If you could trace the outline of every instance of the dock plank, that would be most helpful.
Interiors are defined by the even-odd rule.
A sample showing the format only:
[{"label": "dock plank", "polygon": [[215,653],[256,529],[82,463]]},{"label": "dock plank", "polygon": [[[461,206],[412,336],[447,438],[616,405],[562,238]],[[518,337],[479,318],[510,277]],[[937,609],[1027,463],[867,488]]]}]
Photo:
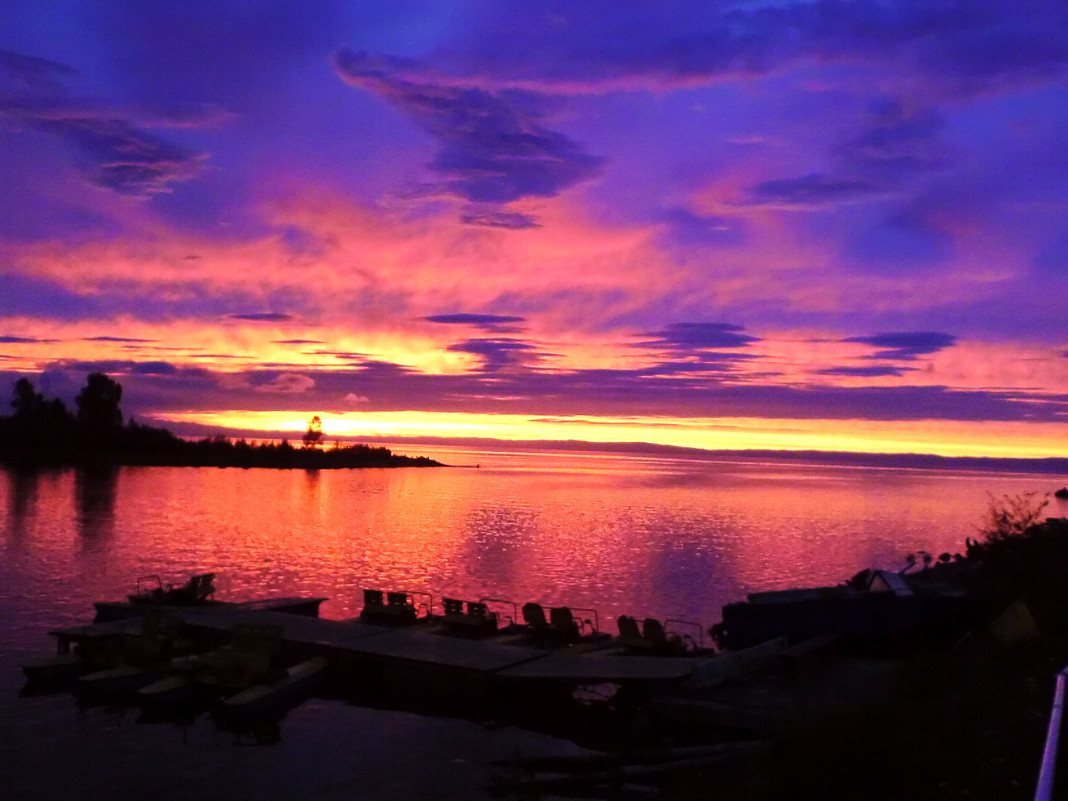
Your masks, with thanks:
[{"label": "dock plank", "polygon": [[617,655],[600,653],[572,654],[564,650],[550,653],[542,659],[502,670],[500,675],[513,679],[593,682],[608,681],[662,681],[679,680],[687,677],[707,660],[685,657]]},{"label": "dock plank", "polygon": [[358,648],[361,652],[380,657],[435,664],[439,666],[488,673],[500,671],[511,666],[545,658],[548,653],[542,649],[487,640],[460,638],[418,629],[396,629],[384,635],[360,641]]}]

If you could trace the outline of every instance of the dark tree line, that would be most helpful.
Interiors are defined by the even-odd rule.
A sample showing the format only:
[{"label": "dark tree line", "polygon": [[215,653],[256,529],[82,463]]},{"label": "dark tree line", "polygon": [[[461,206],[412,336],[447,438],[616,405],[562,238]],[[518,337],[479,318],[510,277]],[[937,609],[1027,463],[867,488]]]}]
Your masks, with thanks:
[{"label": "dark tree line", "polygon": [[20,378],[14,385],[11,402],[12,416],[0,419],[0,444],[4,456],[53,461],[80,454],[113,452],[136,446],[141,449],[172,444],[176,438],[164,429],[154,429],[132,423],[124,427],[121,407],[122,387],[102,372],[89,374],[86,384],[75,398],[76,411],[72,413],[60,399],[46,399],[26,377]]},{"label": "dark tree line", "polygon": [[255,443],[218,436],[193,441],[183,440],[168,430],[125,421],[121,408],[122,387],[102,372],[90,373],[86,384],[75,399],[77,410],[71,413],[61,399],[45,399],[28,378],[20,378],[14,385],[11,402],[12,416],[0,417],[0,463],[28,465],[64,465],[88,463],[140,465],[304,468],[430,466],[439,464],[424,457],[412,458],[393,454],[389,449],[360,444],[323,450],[319,448],[323,437],[320,418],[314,417],[300,449],[294,448],[286,441]]}]

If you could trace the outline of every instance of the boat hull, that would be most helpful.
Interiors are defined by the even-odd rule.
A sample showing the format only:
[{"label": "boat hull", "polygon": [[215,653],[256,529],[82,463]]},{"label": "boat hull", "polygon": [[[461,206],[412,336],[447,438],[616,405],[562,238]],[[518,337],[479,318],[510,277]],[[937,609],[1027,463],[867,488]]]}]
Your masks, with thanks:
[{"label": "boat hull", "polygon": [[38,658],[22,664],[23,671],[28,681],[43,683],[58,683],[73,681],[82,676],[100,669],[100,667],[76,654],[72,653],[67,653]]},{"label": "boat hull", "polygon": [[312,617],[318,617],[319,607],[326,598],[288,597],[275,599],[263,599],[247,602],[208,601],[194,604],[165,604],[123,601],[95,602],[95,623],[104,623],[143,617],[153,611],[165,613],[193,610],[210,610],[273,611]]},{"label": "boat hull", "polygon": [[281,708],[307,697],[324,676],[328,663],[326,659],[321,657],[314,657],[291,667],[286,670],[285,675],[275,682],[256,684],[238,693],[223,700],[219,706],[219,711],[225,715],[254,715]]}]

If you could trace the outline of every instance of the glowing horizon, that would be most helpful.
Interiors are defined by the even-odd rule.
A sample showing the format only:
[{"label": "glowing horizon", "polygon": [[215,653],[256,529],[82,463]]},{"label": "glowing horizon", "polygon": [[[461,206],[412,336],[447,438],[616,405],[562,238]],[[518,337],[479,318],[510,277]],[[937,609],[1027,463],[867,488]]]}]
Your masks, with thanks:
[{"label": "glowing horizon", "polygon": [[[874,425],[869,421],[744,419],[616,418],[537,419],[522,415],[406,412],[353,413],[349,414],[233,411],[209,413],[175,413],[159,416],[164,423],[182,423],[217,428],[222,433],[248,431],[264,432],[276,439],[301,437],[312,415],[320,416],[327,441],[352,442],[364,438],[483,438],[517,442],[545,440],[571,440],[595,443],[644,443],[711,450],[750,450],[813,451],[881,454],[926,454],[950,457],[1053,458],[1065,455],[1057,445],[1068,432],[1068,426],[1057,424],[1042,426],[1007,424],[915,423],[906,427]],[[834,433],[827,433],[830,426],[839,429]]]}]

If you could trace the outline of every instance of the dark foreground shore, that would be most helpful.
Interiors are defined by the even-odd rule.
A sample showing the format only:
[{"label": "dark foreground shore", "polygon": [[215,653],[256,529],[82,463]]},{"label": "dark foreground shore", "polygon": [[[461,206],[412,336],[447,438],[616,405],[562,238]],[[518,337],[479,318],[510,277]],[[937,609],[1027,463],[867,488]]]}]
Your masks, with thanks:
[{"label": "dark foreground shore", "polygon": [[[787,798],[889,800],[894,799],[1034,799],[1058,673],[1068,666],[1068,520],[1052,519],[1017,533],[970,544],[968,557],[951,566],[978,604],[976,620],[963,631],[946,631],[944,635],[882,639],[847,638],[834,642],[719,694],[720,699],[748,709],[765,730],[746,732],[773,738],[771,750],[748,762],[682,774],[662,784],[663,798],[686,800],[715,796],[740,801],[768,801]],[[1068,763],[1063,762],[1053,798],[1068,798]]]}]

